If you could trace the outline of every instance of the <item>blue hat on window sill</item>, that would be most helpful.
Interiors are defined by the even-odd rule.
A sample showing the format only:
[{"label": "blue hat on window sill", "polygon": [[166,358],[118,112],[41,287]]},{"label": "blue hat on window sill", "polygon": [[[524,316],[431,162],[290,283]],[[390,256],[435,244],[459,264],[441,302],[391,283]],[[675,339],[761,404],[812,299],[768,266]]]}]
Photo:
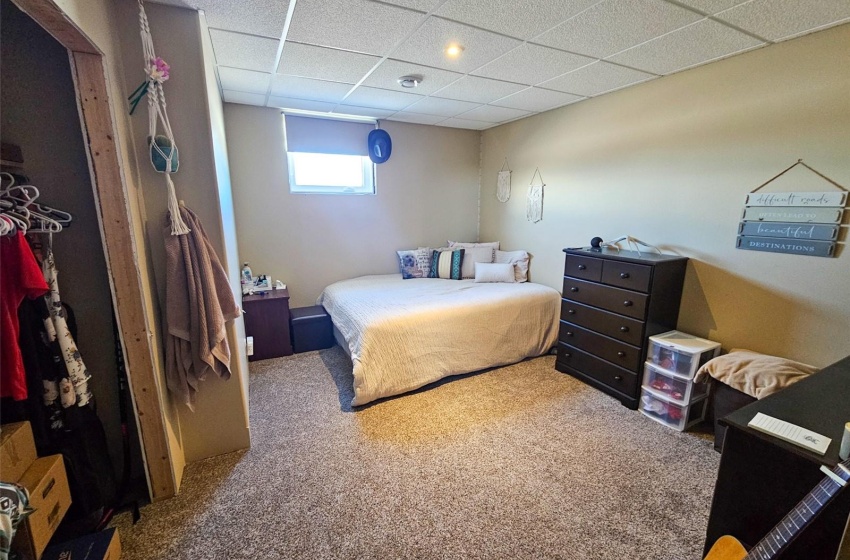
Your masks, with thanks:
[{"label": "blue hat on window sill", "polygon": [[389,135],[384,129],[375,129],[370,132],[368,136],[368,148],[369,156],[372,162],[379,164],[386,162],[390,157],[392,149],[392,143]]}]

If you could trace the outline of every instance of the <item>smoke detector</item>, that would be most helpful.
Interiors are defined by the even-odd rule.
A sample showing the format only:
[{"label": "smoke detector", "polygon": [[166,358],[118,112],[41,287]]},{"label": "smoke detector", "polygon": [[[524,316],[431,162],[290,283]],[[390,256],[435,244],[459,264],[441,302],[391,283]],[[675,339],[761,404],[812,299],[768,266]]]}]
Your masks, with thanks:
[{"label": "smoke detector", "polygon": [[402,87],[410,89],[415,88],[423,81],[423,77],[419,75],[406,75],[406,76],[399,77],[397,81]]}]

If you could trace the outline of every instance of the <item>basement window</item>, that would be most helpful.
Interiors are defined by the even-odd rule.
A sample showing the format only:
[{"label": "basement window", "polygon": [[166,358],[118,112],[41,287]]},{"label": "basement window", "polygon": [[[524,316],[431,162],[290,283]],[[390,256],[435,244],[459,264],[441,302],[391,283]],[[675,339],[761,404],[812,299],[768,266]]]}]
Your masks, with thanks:
[{"label": "basement window", "polygon": [[355,122],[287,114],[284,118],[289,182],[289,192],[303,194],[375,194],[375,166],[368,156],[367,136],[375,127],[374,123]]}]

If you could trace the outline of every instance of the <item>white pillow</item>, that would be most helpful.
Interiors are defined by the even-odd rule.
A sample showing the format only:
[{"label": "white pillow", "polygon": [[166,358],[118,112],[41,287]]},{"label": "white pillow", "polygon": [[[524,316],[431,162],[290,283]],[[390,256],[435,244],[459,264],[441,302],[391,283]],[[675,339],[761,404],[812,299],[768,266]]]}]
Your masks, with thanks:
[{"label": "white pillow", "polygon": [[496,249],[494,263],[509,263],[514,266],[514,270],[516,282],[528,282],[529,254],[525,251],[511,251],[509,252],[497,250]]},{"label": "white pillow", "polygon": [[448,245],[449,247],[472,248],[487,247],[491,247],[496,250],[498,250],[500,246],[499,242],[488,242],[484,243],[472,242],[456,242],[449,240]]},{"label": "white pillow", "polygon": [[[495,256],[495,249],[491,247],[473,247],[471,248],[465,248],[461,270],[461,278],[466,279],[471,279],[475,277],[475,273],[476,263],[493,263]],[[464,248],[456,245],[452,249]]]},{"label": "white pillow", "polygon": [[479,283],[515,283],[514,266],[509,263],[479,263],[475,263],[475,273],[474,282]]}]

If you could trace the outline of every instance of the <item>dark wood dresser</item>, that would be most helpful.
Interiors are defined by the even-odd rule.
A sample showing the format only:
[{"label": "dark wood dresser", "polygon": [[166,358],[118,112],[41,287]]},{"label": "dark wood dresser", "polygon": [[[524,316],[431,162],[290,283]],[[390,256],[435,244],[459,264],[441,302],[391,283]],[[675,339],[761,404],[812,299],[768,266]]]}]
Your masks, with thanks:
[{"label": "dark wood dresser", "polygon": [[556,369],[574,376],[620,400],[626,406],[633,409],[638,407],[643,364],[646,358],[647,337],[676,328],[687,262],[688,258],[649,252],[617,251],[608,249],[578,248],[563,250],[566,254],[562,297],[561,320]]}]

